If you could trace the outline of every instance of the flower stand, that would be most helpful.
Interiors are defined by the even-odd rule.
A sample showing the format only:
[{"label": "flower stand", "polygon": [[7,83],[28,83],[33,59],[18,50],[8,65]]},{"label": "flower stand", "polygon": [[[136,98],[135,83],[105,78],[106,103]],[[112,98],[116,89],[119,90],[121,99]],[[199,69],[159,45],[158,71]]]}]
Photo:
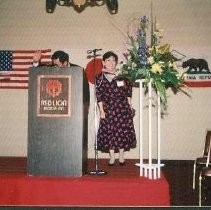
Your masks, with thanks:
[{"label": "flower stand", "polygon": [[[140,130],[139,134],[140,140],[139,150],[140,162],[134,165],[136,165],[140,167],[140,176],[142,176],[146,177],[150,179],[157,179],[161,177],[161,167],[165,165],[161,163],[160,156],[161,146],[160,148],[161,142],[161,111],[160,96],[158,91],[157,98],[157,139],[152,139],[152,122],[153,124],[152,117],[152,84],[151,80],[148,84],[148,116],[149,120],[148,131],[148,162],[146,163],[144,162],[143,155],[143,143],[144,145],[143,136],[143,85],[143,80],[136,80],[138,81],[135,81],[139,83],[140,91],[139,89],[140,96],[139,100],[140,116],[139,121],[140,119],[140,125],[139,130]],[[157,159],[154,161],[152,157],[152,144],[157,143]],[[156,143],[155,140],[157,141]]]}]

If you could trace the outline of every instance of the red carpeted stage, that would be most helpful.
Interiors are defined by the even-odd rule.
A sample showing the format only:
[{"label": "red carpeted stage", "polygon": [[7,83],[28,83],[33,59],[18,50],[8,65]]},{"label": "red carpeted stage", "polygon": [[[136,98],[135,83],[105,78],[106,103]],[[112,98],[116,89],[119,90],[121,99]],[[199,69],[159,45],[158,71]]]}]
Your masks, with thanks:
[{"label": "red carpeted stage", "polygon": [[[163,175],[161,179],[155,180],[150,180],[139,176],[139,168],[133,164],[137,161],[133,160],[128,160],[126,166],[117,166],[107,167],[107,160],[100,160],[99,163],[100,169],[108,171],[108,175],[96,176],[87,175],[75,178],[71,177],[66,178],[62,177],[37,177],[27,176],[25,171],[21,172],[9,171],[11,172],[0,172],[0,205],[10,205],[15,206],[20,205],[41,206],[170,206],[169,187],[167,181]],[[88,168],[93,169],[94,165],[93,161],[90,161]]]}]

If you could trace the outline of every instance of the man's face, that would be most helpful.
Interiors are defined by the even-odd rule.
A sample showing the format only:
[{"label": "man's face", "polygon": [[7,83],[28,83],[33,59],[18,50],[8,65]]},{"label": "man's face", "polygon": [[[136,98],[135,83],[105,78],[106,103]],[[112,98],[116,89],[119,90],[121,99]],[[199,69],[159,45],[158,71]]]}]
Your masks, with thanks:
[{"label": "man's face", "polygon": [[53,65],[60,67],[68,67],[68,62],[66,61],[63,63],[60,62],[59,59],[53,59],[52,62]]}]

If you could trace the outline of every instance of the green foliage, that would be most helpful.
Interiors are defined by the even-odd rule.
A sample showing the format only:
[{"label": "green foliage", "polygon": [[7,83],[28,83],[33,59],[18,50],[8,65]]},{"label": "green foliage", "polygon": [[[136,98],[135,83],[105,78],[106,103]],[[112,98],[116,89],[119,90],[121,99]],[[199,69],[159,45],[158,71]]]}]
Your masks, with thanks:
[{"label": "green foliage", "polygon": [[[147,39],[137,33],[136,37],[129,36],[130,46],[127,51],[125,55],[125,62],[121,66],[119,70],[119,75],[126,76],[132,83],[139,79],[144,79],[144,85],[146,89],[150,80],[152,81],[152,85],[156,92],[159,92],[161,100],[161,103],[163,110],[167,108],[167,97],[166,93],[168,88],[172,88],[177,91],[183,86],[184,81],[183,74],[180,74],[177,67],[175,58],[171,52],[169,44],[159,45],[158,42],[159,38],[161,37],[157,28],[155,33],[152,34],[154,40],[157,40],[152,43],[151,48],[148,48],[146,52],[147,60],[147,65],[141,64],[140,59],[140,47]],[[144,30],[144,34],[146,34],[147,26],[140,25],[139,29]]]}]

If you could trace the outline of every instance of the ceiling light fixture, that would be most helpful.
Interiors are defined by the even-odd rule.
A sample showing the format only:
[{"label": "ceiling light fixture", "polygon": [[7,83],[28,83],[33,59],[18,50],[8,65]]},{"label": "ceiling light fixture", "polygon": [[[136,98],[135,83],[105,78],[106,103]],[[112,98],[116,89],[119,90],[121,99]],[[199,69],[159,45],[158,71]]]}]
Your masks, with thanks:
[{"label": "ceiling light fixture", "polygon": [[77,12],[81,12],[88,6],[92,6],[90,7],[97,6],[101,6],[105,4],[107,5],[108,10],[110,14],[116,14],[118,11],[118,0],[46,0],[46,12],[48,13],[52,13],[55,11],[56,5],[62,6],[66,6],[70,7],[71,5]]},{"label": "ceiling light fixture", "polygon": [[73,0],[74,5],[78,6],[80,9],[80,7],[85,5],[86,4],[86,0]]}]

